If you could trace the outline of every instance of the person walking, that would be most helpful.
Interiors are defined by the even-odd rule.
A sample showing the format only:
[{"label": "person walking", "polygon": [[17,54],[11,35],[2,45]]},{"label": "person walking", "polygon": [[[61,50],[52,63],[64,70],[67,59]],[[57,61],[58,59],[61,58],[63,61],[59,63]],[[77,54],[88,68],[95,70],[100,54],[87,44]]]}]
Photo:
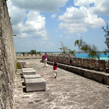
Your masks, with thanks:
[{"label": "person walking", "polygon": [[47,53],[45,53],[44,58],[44,67],[45,67],[49,66],[47,64]]},{"label": "person walking", "polygon": [[55,77],[56,79],[57,75],[57,69],[58,63],[53,61],[53,74]]}]

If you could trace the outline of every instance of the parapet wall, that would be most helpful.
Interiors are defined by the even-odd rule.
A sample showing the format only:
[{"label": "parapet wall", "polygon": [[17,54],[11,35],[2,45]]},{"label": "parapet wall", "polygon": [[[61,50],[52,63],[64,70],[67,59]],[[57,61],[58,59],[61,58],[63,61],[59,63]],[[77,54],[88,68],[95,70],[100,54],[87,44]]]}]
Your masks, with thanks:
[{"label": "parapet wall", "polygon": [[50,62],[57,61],[59,63],[63,64],[70,65],[78,67],[85,68],[98,71],[102,71],[107,72],[107,69],[109,69],[109,65],[108,61],[104,60],[89,59],[83,58],[77,58],[71,55],[48,55],[48,61],[52,61]]},{"label": "parapet wall", "polygon": [[[48,55],[47,58],[48,58],[48,62],[47,63],[51,65],[53,65],[53,61],[59,62],[58,63],[58,67],[63,68],[61,69],[67,70],[74,73],[82,76],[96,81],[104,84],[109,85],[109,64],[108,61],[102,60],[88,59],[76,58],[75,56],[69,55]],[[44,56],[42,56],[42,62],[44,62]],[[108,73],[106,73],[107,71]]]},{"label": "parapet wall", "polygon": [[13,37],[13,32],[11,24],[10,19],[8,12],[7,5],[5,1],[6,0],[0,0],[0,109],[12,109],[13,102],[13,98],[14,82],[15,69],[15,64],[16,60],[15,51]]},{"label": "parapet wall", "polygon": [[32,54],[23,54],[25,55],[21,54],[16,54],[16,58],[19,59],[41,59],[42,57],[42,55],[36,54],[30,55]]}]

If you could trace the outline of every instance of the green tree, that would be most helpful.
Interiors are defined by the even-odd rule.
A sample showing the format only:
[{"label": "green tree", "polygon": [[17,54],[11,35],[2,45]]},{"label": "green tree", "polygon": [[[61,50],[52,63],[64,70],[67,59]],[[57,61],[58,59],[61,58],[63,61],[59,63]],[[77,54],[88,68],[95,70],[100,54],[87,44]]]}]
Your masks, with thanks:
[{"label": "green tree", "polygon": [[64,54],[69,54],[67,53],[74,55],[75,57],[75,50],[73,50],[73,51],[64,45],[63,42],[59,42],[61,43],[61,48],[58,49],[62,50],[63,55]]},{"label": "green tree", "polygon": [[69,49],[69,53],[75,56],[75,50],[73,50],[73,51]]},{"label": "green tree", "polygon": [[104,52],[106,56],[107,53],[109,53],[109,27],[108,22],[105,30],[103,26],[102,29],[104,30],[105,34],[106,35],[104,35],[106,39],[105,38],[105,43],[107,47],[107,50],[106,48]]},{"label": "green tree", "polygon": [[24,52],[20,53],[23,54],[23,57],[25,53]]},{"label": "green tree", "polygon": [[32,50],[27,54],[40,54],[40,52],[36,52],[36,50]]},{"label": "green tree", "polygon": [[83,42],[82,37],[80,40],[76,40],[74,44],[76,46],[78,46],[78,48],[86,53],[88,53],[88,57],[90,58],[94,58],[94,59],[98,58],[99,60],[100,57],[99,52],[96,46],[94,45],[88,45],[84,40]]},{"label": "green tree", "polygon": [[68,53],[68,49],[69,50],[66,46],[64,46],[63,42],[60,41],[61,45],[61,48],[59,48],[62,52],[64,54]]}]

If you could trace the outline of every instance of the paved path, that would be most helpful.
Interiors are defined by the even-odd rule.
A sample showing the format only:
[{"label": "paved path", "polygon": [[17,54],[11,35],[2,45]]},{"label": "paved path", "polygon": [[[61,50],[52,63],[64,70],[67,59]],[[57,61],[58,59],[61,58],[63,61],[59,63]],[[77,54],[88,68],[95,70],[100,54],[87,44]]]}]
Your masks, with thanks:
[{"label": "paved path", "polygon": [[86,78],[80,76],[72,73],[68,71],[58,68],[58,76],[55,80],[55,78],[52,78],[52,66],[50,65],[46,68],[43,63],[39,63],[41,59],[29,59],[27,60],[18,60],[21,61],[26,62],[26,66],[34,68],[37,72],[39,74],[45,79],[47,84],[46,89],[46,91],[32,92],[26,93],[25,91],[25,87],[22,83],[25,81],[23,80],[25,79],[21,78],[21,70],[18,70],[15,76],[15,83],[14,98],[14,102],[13,109],[109,109],[109,86],[102,84]]}]

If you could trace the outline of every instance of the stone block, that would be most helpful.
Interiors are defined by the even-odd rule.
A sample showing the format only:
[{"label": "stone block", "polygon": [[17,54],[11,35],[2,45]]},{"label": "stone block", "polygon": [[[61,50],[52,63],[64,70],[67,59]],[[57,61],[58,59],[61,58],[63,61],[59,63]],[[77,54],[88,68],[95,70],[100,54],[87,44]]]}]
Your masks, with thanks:
[{"label": "stone block", "polygon": [[82,58],[77,58],[77,65],[75,66],[81,67],[82,65]]},{"label": "stone block", "polygon": [[27,79],[32,79],[36,78],[40,78],[42,77],[38,74],[34,75],[24,75],[24,78]]},{"label": "stone block", "polygon": [[32,91],[45,91],[46,89],[46,80],[42,78],[35,78],[33,79],[25,79],[26,89],[27,92]]},{"label": "stone block", "polygon": [[24,70],[23,73],[23,75],[32,75],[36,74],[36,70]]},{"label": "stone block", "polygon": [[98,60],[98,67],[99,65],[98,70],[101,71],[106,71],[106,69],[105,60]]},{"label": "stone block", "polygon": [[38,74],[34,75],[24,75],[24,83],[26,84],[25,80],[27,79],[31,79],[40,78],[42,77]]},{"label": "stone block", "polygon": [[84,57],[82,67],[85,68],[87,68],[89,66],[88,59],[85,59]]},{"label": "stone block", "polygon": [[78,58],[73,58],[72,64],[70,65],[76,66],[76,62],[78,61],[76,61],[77,59]]},{"label": "stone block", "polygon": [[95,68],[96,60],[97,59],[89,59],[89,69],[94,69]]},{"label": "stone block", "polygon": [[29,70],[35,70],[32,68],[22,68],[22,71]]}]

